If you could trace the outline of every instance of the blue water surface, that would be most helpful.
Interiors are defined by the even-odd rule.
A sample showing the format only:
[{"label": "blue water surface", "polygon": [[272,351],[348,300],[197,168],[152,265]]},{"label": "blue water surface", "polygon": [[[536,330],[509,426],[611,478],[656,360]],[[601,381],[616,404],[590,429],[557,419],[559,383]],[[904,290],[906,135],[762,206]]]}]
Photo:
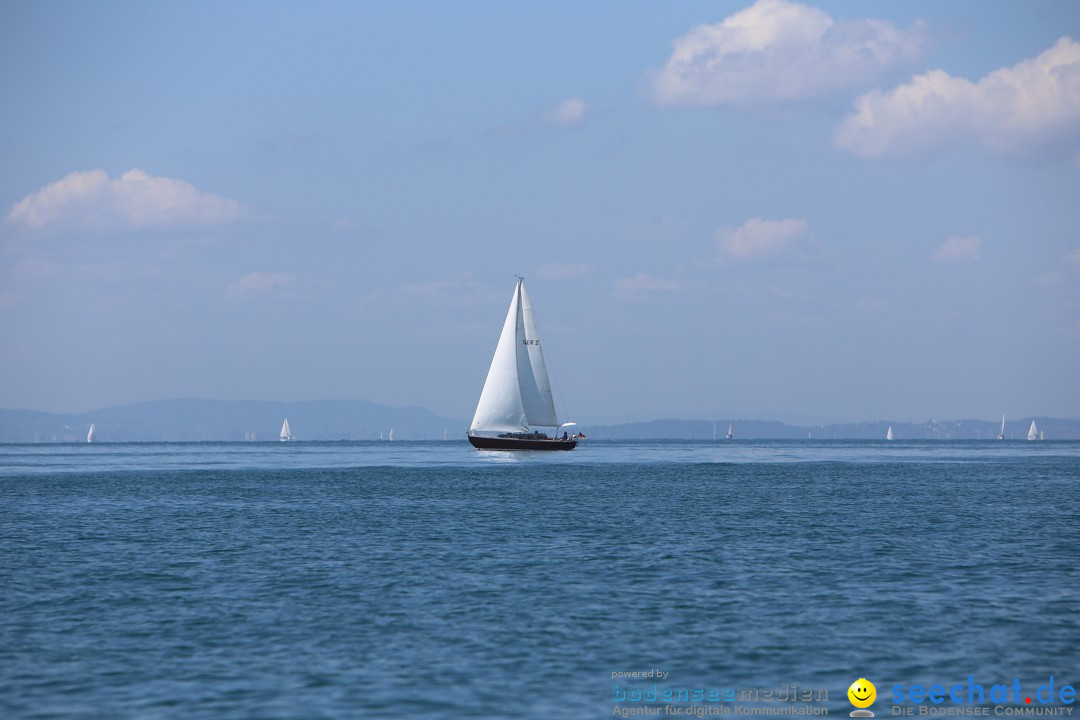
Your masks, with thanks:
[{"label": "blue water surface", "polygon": [[613,679],[613,673],[659,669],[669,674],[659,687],[824,688],[829,715],[848,716],[847,686],[862,676],[878,684],[877,715],[886,715],[893,685],[1020,682],[1032,691],[1053,676],[1056,687],[1080,684],[1080,442],[587,442],[572,453],[477,452],[463,442],[0,445],[0,718],[611,718],[620,689],[646,688],[656,679]]}]

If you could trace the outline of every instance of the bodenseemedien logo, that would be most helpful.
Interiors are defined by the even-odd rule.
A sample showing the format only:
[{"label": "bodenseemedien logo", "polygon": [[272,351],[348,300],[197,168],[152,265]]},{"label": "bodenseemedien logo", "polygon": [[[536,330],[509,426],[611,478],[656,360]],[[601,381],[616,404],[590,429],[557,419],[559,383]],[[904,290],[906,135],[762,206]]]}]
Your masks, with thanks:
[{"label": "bodenseemedien logo", "polygon": [[864,678],[858,678],[849,688],[847,693],[849,700],[857,709],[850,713],[850,717],[874,717],[874,713],[866,708],[873,704],[876,698],[876,688],[871,682]]}]

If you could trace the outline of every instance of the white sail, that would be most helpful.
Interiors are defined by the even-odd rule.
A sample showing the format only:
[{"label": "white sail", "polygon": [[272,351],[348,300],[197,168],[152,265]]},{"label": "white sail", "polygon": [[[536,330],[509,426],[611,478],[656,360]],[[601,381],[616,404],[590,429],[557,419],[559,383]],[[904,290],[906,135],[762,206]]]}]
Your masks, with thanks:
[{"label": "white sail", "polygon": [[1036,440],[1038,436],[1038,432],[1036,426],[1035,420],[1033,419],[1027,435],[1027,440],[1031,441]]},{"label": "white sail", "polygon": [[1003,413],[1002,417],[1001,428],[998,436],[998,440],[1005,440],[1005,416]]},{"label": "white sail", "polygon": [[[521,322],[520,330],[521,348],[519,362],[519,382],[526,414],[526,421],[529,426],[540,426],[555,427],[559,426],[547,370],[530,300],[526,291],[523,279],[519,279]],[[528,361],[527,371],[523,372],[523,361],[526,357]]]},{"label": "white sail", "polygon": [[726,435],[727,439],[732,439],[733,437],[733,421],[729,422],[729,427]]},{"label": "white sail", "polygon": [[527,432],[532,427],[559,427],[546,366],[531,304],[522,281],[519,277],[471,426],[470,431]]},{"label": "white sail", "polygon": [[887,431],[886,438],[887,441],[893,441],[894,439],[894,435],[892,426],[889,426]]},{"label": "white sail", "polygon": [[279,437],[282,442],[293,440],[292,436],[291,431],[287,417],[284,422],[280,431]]},{"label": "white sail", "polygon": [[389,431],[388,436],[388,440],[392,442],[394,441],[394,429],[392,426]]},{"label": "white sail", "polygon": [[95,424],[91,423],[89,427],[87,438],[87,443],[93,443],[96,438],[96,433]]}]

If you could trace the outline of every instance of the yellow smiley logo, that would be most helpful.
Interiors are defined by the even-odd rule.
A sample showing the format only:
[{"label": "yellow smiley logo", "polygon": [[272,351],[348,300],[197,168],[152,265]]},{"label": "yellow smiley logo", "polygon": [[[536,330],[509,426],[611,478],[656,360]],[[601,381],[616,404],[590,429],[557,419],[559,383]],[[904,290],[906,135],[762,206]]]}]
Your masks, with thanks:
[{"label": "yellow smiley logo", "polygon": [[858,708],[865,708],[873,704],[876,698],[876,688],[872,683],[864,678],[860,678],[848,688],[848,698],[853,705]]}]

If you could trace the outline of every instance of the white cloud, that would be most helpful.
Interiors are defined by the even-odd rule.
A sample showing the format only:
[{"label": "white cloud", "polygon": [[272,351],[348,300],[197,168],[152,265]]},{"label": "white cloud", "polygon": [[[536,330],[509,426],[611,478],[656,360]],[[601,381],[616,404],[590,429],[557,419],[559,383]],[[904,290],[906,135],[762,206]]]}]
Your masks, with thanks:
[{"label": "white cloud", "polygon": [[557,125],[571,125],[579,123],[584,120],[587,110],[587,105],[585,101],[579,98],[569,98],[544,111],[540,115],[540,119],[544,122]]},{"label": "white cloud", "polygon": [[972,137],[994,152],[1004,154],[1029,154],[1049,151],[1065,157],[1076,157],[1080,151],[1080,44],[1065,36],[1037,57],[991,72],[977,82],[951,76],[941,69],[925,73],[887,92],[874,91],[855,100],[855,110],[834,129],[834,144],[845,150],[868,159],[890,155],[926,154]]},{"label": "white cloud", "polygon": [[226,295],[233,297],[241,297],[264,293],[287,287],[295,281],[295,276],[288,273],[274,273],[252,272],[229,284],[226,289]]},{"label": "white cloud", "polygon": [[574,263],[557,263],[547,264],[538,269],[539,274],[542,278],[556,280],[574,277],[583,277],[592,273],[592,267],[588,262]]},{"label": "white cloud", "polygon": [[237,219],[243,214],[240,204],[233,200],[200,191],[184,180],[152,176],[139,169],[131,169],[112,181],[101,169],[86,172],[74,172],[28,195],[14,205],[8,215],[8,222],[22,224],[34,230],[56,224],[73,226],[85,229],[135,229],[177,226],[211,226]]},{"label": "white cloud", "polygon": [[933,251],[932,257],[937,262],[972,262],[980,260],[982,256],[982,239],[975,236],[953,236]]},{"label": "white cloud", "polygon": [[737,228],[723,227],[717,231],[716,240],[721,256],[733,259],[740,259],[774,254],[804,237],[808,229],[808,222],[803,219],[789,219],[774,221],[753,217]]},{"label": "white cloud", "polygon": [[683,284],[674,280],[667,280],[639,272],[634,277],[628,278],[622,278],[616,281],[615,286],[616,290],[629,291],[650,291],[677,292],[686,288]]},{"label": "white cloud", "polygon": [[652,98],[660,105],[716,106],[730,104],[741,105],[812,98],[847,89],[867,86],[898,68],[907,67],[920,60],[927,42],[924,24],[918,21],[910,30],[902,30],[885,21],[873,19],[836,22],[823,10],[787,0],[761,0],[713,25],[700,25],[673,42],[673,52],[665,67],[651,78]]}]

